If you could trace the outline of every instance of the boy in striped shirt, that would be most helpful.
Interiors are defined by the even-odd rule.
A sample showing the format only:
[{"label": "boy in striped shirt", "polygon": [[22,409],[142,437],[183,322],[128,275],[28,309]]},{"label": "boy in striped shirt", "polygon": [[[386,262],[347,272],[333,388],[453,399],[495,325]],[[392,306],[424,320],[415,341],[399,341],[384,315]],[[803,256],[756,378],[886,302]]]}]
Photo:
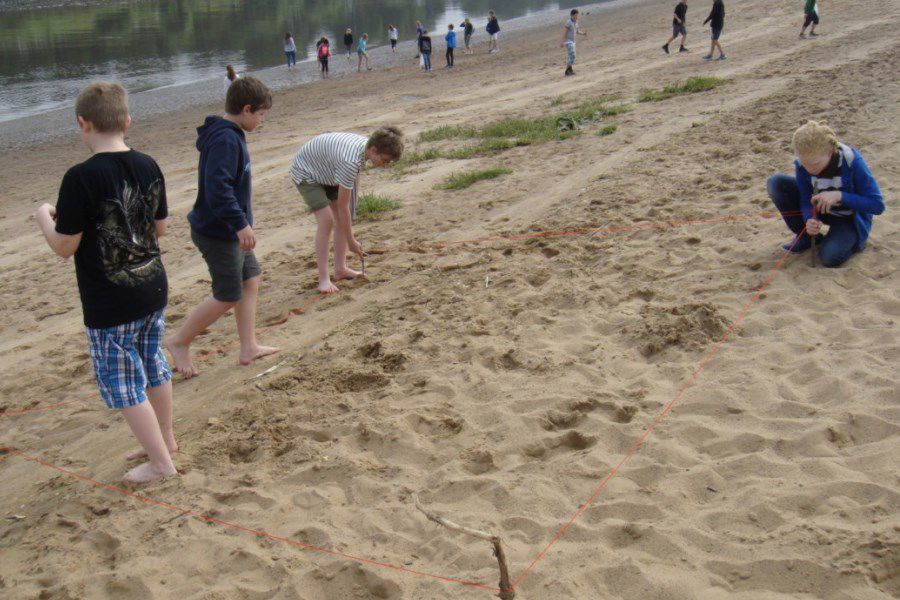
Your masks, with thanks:
[{"label": "boy in striped shirt", "polygon": [[368,162],[374,167],[384,167],[401,157],[403,150],[402,132],[397,127],[387,126],[377,130],[369,137],[345,132],[327,133],[316,136],[298,150],[291,165],[291,176],[303,199],[318,221],[315,244],[318,272],[318,291],[329,294],[339,291],[330,278],[328,268],[328,252],[332,230],[334,230],[334,280],[354,279],[360,274],[346,266],[346,255],[348,250],[362,258],[364,254],[362,247],[355,239],[352,228],[358,194],[360,169]]}]

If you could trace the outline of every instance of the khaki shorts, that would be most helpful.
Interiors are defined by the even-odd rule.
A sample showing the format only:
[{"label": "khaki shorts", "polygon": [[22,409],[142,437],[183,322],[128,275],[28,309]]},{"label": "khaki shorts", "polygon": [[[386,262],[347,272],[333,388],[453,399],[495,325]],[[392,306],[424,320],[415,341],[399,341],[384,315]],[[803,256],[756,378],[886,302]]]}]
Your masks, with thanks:
[{"label": "khaki shorts", "polygon": [[313,213],[314,212],[329,206],[333,202],[337,200],[339,190],[338,186],[324,186],[320,184],[303,181],[295,184],[304,201]]}]

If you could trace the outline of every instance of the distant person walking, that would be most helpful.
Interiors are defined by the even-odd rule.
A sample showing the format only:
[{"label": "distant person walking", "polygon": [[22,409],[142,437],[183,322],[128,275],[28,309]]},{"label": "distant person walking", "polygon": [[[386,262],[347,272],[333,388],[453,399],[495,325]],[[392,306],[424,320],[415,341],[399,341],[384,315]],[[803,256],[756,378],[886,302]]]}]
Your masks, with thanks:
[{"label": "distant person walking", "polygon": [[398,32],[397,28],[393,25],[389,25],[388,30],[388,34],[392,50],[392,52],[396,53],[396,48],[398,41]]},{"label": "distant person walking", "polygon": [[580,15],[578,9],[572,9],[570,13],[570,18],[564,26],[563,38],[560,44],[560,48],[565,47],[567,51],[567,58],[565,76],[570,76],[575,75],[573,68],[574,63],[576,59],[576,35],[587,36],[586,32],[578,28],[578,20]]},{"label": "distant person walking", "polygon": [[428,73],[431,69],[431,64],[432,42],[427,29],[423,29],[423,34],[419,41],[419,50],[422,58],[424,71]]},{"label": "distant person walking", "polygon": [[723,0],[714,0],[713,6],[709,15],[706,19],[703,24],[710,23],[711,31],[711,42],[709,54],[703,57],[706,60],[713,60],[713,56],[717,47],[719,51],[719,57],[715,60],[723,60],[726,58],[721,46],[719,39],[724,25],[725,9]]},{"label": "distant person walking", "polygon": [[817,2],[816,0],[805,0],[804,15],[804,22],[799,37],[802,38],[806,38],[806,28],[811,25],[809,36],[813,37],[818,36],[815,32],[816,27],[819,23],[819,18]]},{"label": "distant person walking", "polygon": [[673,41],[680,35],[682,36],[679,52],[687,52],[688,50],[685,45],[687,33],[686,26],[686,13],[688,9],[687,0],[680,0],[674,9],[673,22],[673,31],[672,36],[662,47],[665,53],[669,55],[669,44]]},{"label": "distant person walking", "polygon": [[447,63],[445,68],[452,68],[454,65],[454,51],[457,45],[456,34],[454,30],[454,26],[452,23],[448,25],[448,31],[445,37],[447,46],[446,51],[446,61]]},{"label": "distant person walking", "polygon": [[359,39],[357,48],[358,62],[358,72],[361,72],[362,62],[365,60],[367,70],[371,72],[372,68],[370,65],[369,57],[367,50],[368,35],[364,32]]},{"label": "distant person walking", "polygon": [[347,54],[347,61],[351,60],[354,38],[351,28],[347,28],[344,35],[343,39]]},{"label": "distant person walking", "polygon": [[322,36],[317,45],[317,57],[320,64],[321,78],[329,78],[329,60],[332,55],[330,47],[330,42],[326,36]]},{"label": "distant person walking", "polygon": [[498,38],[499,40],[500,26],[495,11],[490,10],[486,30],[490,37],[489,42],[489,53],[494,53],[499,51]]},{"label": "distant person walking", "polygon": [[468,17],[466,17],[463,22],[458,26],[464,29],[464,36],[465,54],[472,54],[471,43],[471,39],[474,32],[474,26]]},{"label": "distant person walking", "polygon": [[293,69],[296,63],[296,45],[291,33],[287,32],[284,37],[283,46],[288,69]]},{"label": "distant person walking", "polygon": [[234,69],[232,65],[226,65],[226,75],[224,79],[224,90],[226,94],[229,88],[234,81],[239,78]]},{"label": "distant person walking", "polygon": [[426,30],[425,29],[420,20],[416,20],[416,33],[417,49],[419,49],[419,53],[416,58],[420,58],[421,49],[421,42]]}]

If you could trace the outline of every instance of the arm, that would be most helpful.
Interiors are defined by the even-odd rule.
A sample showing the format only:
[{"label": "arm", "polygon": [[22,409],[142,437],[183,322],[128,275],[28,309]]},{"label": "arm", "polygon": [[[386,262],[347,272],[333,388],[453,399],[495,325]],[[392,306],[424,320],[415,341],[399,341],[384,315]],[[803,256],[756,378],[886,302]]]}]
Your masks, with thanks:
[{"label": "arm", "polygon": [[716,10],[714,6],[713,8],[706,19],[704,20],[702,24],[705,25],[712,20]]},{"label": "arm", "polygon": [[812,191],[812,186],[809,173],[795,160],[795,174],[798,186],[800,197],[800,206],[802,215],[804,222],[813,217],[813,208],[811,203]]},{"label": "arm", "polygon": [[350,208],[352,194],[352,190],[339,185],[338,197],[335,206],[334,214],[336,222],[336,228],[343,233],[344,237],[348,242],[349,250],[362,256],[362,249],[356,241],[353,235],[352,224],[352,218]]},{"label": "arm", "polygon": [[878,185],[863,157],[857,153],[852,169],[852,176],[855,192],[841,191],[841,203],[853,210],[863,213],[878,215],[883,213],[885,208],[884,201]]},{"label": "arm", "polygon": [[53,251],[62,258],[67,259],[74,255],[80,244],[82,237],[82,233],[70,235],[58,233],[55,229],[56,210],[52,205],[44,203],[37,211],[36,218],[38,224],[48,244]]},{"label": "arm", "polygon": [[561,47],[565,44],[567,34],[569,30],[569,26],[568,25],[564,25],[562,37],[560,43],[560,47]]},{"label": "arm", "polygon": [[157,237],[161,237],[166,235],[167,229],[167,219],[162,219],[155,220],[155,229]]},{"label": "arm", "polygon": [[234,175],[238,168],[239,149],[235,143],[222,140],[210,148],[203,175],[206,200],[212,212],[230,228],[235,233],[249,226],[246,216],[236,197],[234,187],[235,182]]}]

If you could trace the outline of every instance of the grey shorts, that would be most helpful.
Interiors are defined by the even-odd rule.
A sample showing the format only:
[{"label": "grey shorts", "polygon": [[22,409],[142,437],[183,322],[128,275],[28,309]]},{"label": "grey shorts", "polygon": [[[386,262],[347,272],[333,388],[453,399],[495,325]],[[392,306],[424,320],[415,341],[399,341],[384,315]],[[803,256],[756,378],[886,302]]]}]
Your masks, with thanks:
[{"label": "grey shorts", "polygon": [[686,35],[686,29],[685,25],[681,24],[673,24],[673,31],[672,38],[676,37],[680,35]]},{"label": "grey shorts", "polygon": [[243,282],[261,275],[261,270],[252,250],[244,250],[240,248],[239,242],[219,239],[202,235],[191,229],[191,237],[207,264],[212,281],[212,293],[214,298],[221,302],[237,302],[241,300],[243,289]]}]

